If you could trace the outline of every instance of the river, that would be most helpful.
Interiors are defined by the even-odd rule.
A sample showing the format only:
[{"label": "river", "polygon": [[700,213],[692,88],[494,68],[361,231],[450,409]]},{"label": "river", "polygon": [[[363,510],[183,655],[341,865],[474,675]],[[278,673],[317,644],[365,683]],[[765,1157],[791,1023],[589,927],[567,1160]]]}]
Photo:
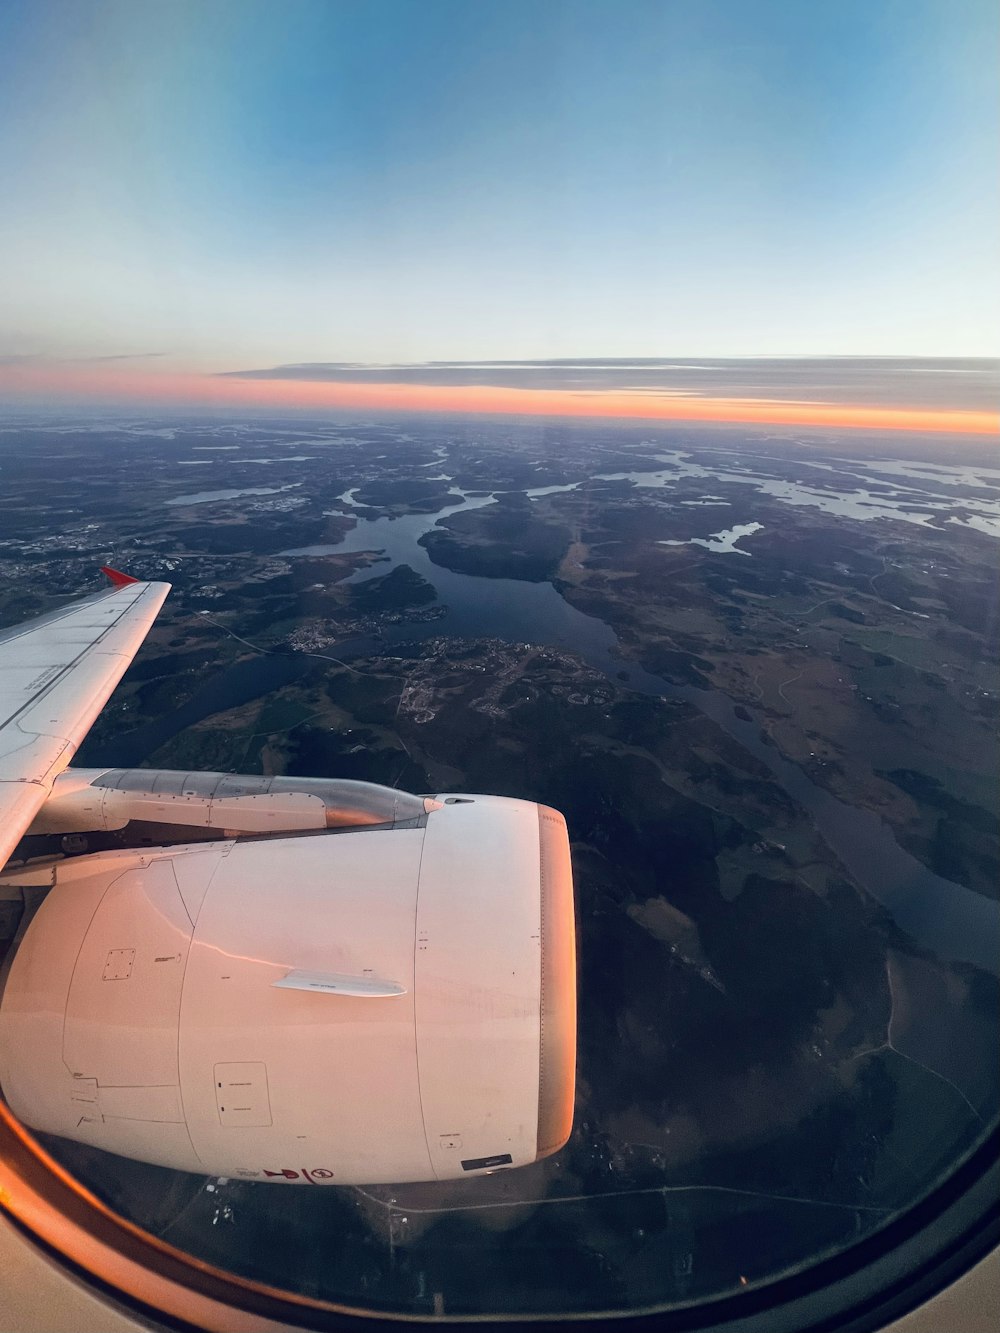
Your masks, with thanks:
[{"label": "river", "polygon": [[[751,713],[750,722],[737,717],[734,703],[721,691],[674,685],[621,657],[617,636],[609,625],[572,607],[551,584],[481,577],[454,572],[432,563],[419,540],[442,516],[488,505],[493,496],[467,495],[453,489],[453,502],[436,514],[359,520],[339,544],[296,548],[281,553],[287,557],[379,551],[385,560],[351,574],[347,583],[359,583],[387,573],[398,564],[408,565],[433,585],[448,614],[432,623],[390,627],[377,644],[370,640],[344,641],[334,651],[344,659],[386,649],[387,644],[440,635],[467,637],[493,636],[514,641],[552,645],[570,650],[607,675],[646,695],[682,699],[698,708],[766,766],[790,796],[810,812],[824,841],[859,883],[888,910],[902,930],[943,957],[969,962],[1000,974],[1000,904],[933,873],[898,844],[889,825],[876,814],[840,801],[761,739],[762,722]],[[642,485],[663,486],[664,474],[620,474]],[[527,491],[530,498],[573,488],[563,485]],[[719,558],[739,551],[728,546]],[[341,498],[354,508],[352,493]]]}]

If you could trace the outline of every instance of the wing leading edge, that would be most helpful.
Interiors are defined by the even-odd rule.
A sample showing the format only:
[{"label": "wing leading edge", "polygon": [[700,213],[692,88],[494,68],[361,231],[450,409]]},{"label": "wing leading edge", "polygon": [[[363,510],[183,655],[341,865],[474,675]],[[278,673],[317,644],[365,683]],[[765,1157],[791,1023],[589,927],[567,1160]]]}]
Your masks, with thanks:
[{"label": "wing leading edge", "polygon": [[0,866],[7,859],[51,791],[52,784],[67,765],[133,659],[171,588],[167,583],[134,581],[78,602],[0,635]]}]

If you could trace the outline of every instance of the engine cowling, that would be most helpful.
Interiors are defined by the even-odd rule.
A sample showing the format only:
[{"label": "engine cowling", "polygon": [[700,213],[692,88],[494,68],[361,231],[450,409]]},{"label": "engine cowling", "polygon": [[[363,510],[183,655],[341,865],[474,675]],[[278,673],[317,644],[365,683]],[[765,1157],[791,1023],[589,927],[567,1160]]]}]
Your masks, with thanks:
[{"label": "engine cowling", "polygon": [[575,941],[572,879],[565,822],[559,813],[527,801],[439,795],[418,825],[102,853],[57,863],[52,887],[18,947],[0,1004],[0,1085],[14,1112],[29,1126],[131,1157],[189,1171],[283,1183],[369,1183],[443,1179],[532,1162],[563,1146],[572,1126],[575,1059]]}]

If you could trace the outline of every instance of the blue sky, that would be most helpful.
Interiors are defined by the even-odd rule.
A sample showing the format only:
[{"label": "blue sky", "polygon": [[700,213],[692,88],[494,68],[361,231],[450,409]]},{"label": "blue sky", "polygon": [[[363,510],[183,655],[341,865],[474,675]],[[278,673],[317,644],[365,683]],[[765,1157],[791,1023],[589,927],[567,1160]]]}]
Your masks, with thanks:
[{"label": "blue sky", "polygon": [[304,361],[807,354],[995,355],[998,347],[998,12],[994,0],[800,0],[670,0],[471,3],[218,0],[107,3],[0,0],[0,248],[0,356],[84,357],[159,352],[170,366],[214,371]]}]

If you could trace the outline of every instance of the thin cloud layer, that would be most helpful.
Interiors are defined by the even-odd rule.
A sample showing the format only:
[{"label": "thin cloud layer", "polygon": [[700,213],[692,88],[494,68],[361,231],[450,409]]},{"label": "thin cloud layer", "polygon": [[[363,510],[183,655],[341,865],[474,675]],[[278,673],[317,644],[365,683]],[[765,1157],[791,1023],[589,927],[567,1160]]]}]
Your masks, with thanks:
[{"label": "thin cloud layer", "polygon": [[362,385],[403,385],[449,388],[478,387],[594,394],[627,392],[650,396],[737,399],[744,401],[878,406],[956,410],[990,410],[1000,398],[1000,362],[982,358],[819,358],[684,359],[664,358],[444,361],[404,364],[369,364],[349,362],[309,362],[227,372],[220,378]]},{"label": "thin cloud layer", "polygon": [[41,353],[20,353],[0,354],[0,365],[33,365],[51,367],[86,365],[128,361],[143,361],[167,356],[165,351],[147,351],[145,352],[119,353],[70,357],[56,357]]}]

